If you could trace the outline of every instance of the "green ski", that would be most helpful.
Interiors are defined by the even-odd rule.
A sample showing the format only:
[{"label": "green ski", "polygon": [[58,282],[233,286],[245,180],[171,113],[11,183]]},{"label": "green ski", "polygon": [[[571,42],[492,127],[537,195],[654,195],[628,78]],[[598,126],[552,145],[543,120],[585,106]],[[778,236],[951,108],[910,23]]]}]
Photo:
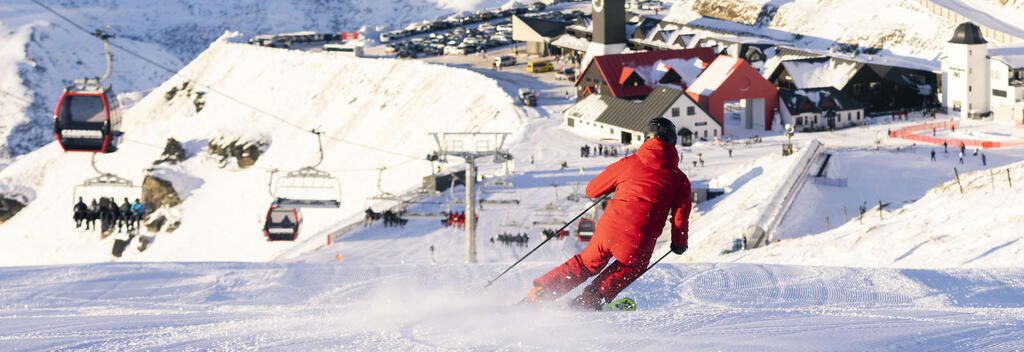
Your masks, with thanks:
[{"label": "green ski", "polygon": [[602,306],[602,311],[636,311],[636,302],[632,299],[628,297],[625,297],[608,303]]}]

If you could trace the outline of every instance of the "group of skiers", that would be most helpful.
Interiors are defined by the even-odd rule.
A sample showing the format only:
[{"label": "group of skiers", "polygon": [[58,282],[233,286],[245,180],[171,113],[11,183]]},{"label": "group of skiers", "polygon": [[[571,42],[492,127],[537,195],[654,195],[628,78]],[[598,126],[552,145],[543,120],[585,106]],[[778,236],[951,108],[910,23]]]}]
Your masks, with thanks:
[{"label": "group of skiers", "polygon": [[[500,234],[496,237],[497,241],[507,246],[511,246],[514,245],[518,247],[524,247],[528,246],[529,240],[529,235],[525,233],[511,234],[506,232]],[[495,237],[492,237],[490,240],[492,248],[495,242]]]},{"label": "group of skiers", "polygon": [[124,228],[130,232],[138,228],[139,224],[145,213],[145,206],[141,203],[139,199],[135,199],[134,203],[129,202],[129,198],[124,198],[122,204],[118,205],[112,197],[103,197],[98,200],[93,199],[90,205],[86,204],[81,196],[73,207],[73,218],[76,224],[76,228],[80,228],[84,222],[86,230],[95,229],[95,221],[100,220],[100,230],[104,232],[111,231],[115,226],[120,233]]},{"label": "group of skiers", "polygon": [[568,236],[568,231],[564,230],[563,230],[556,232],[555,230],[551,229],[544,229],[543,231],[542,229],[542,234],[547,238],[556,237],[556,235],[560,241]]},{"label": "group of skiers", "polygon": [[[967,156],[966,145],[962,142],[961,142],[958,156],[959,160],[959,164],[964,164],[964,157]],[[987,166],[987,158],[985,154],[981,153],[980,159],[983,165],[983,166]],[[933,148],[930,153],[930,161],[936,161],[936,153]],[[943,141],[944,153],[948,153],[948,142]],[[979,149],[976,147],[973,153],[974,157],[979,155]]]},{"label": "group of skiers", "polygon": [[380,220],[385,227],[391,227],[395,226],[404,227],[409,220],[402,218],[400,213],[397,213],[389,209],[379,213],[374,211],[371,206],[365,210],[364,223],[364,227],[372,225],[373,222]]},{"label": "group of skiers", "polygon": [[446,218],[441,220],[441,224],[445,227],[458,227],[459,229],[463,229],[466,222],[466,218],[465,213],[461,212],[448,212]]},{"label": "group of skiers", "polygon": [[[608,147],[601,144],[597,144],[596,147],[592,147],[589,145],[584,145],[580,147],[580,157],[595,157],[599,156],[610,157],[619,157],[619,149],[613,146]],[[629,155],[628,150],[626,155]]]}]

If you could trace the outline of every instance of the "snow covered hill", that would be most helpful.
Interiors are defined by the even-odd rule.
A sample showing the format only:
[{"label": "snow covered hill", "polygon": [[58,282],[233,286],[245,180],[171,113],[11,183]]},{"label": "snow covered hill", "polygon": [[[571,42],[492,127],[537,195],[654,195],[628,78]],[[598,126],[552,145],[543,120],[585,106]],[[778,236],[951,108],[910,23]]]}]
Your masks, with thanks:
[{"label": "snow covered hill", "polygon": [[[278,33],[308,30],[323,32],[357,31],[364,26],[402,27],[411,22],[429,19],[459,11],[502,6],[507,0],[354,0],[320,1],[284,0],[206,1],[199,0],[145,1],[107,0],[92,1],[72,0],[52,1],[42,0],[45,4],[91,31],[109,26],[111,32],[118,35],[114,42],[174,70],[180,69],[226,31],[240,31],[246,38],[260,33]],[[13,157],[26,153],[49,142],[52,137],[49,127],[53,110],[62,90],[70,81],[86,76],[100,76],[105,68],[102,42],[77,29],[29,0],[10,0],[0,7],[0,169]],[[115,67],[110,81],[127,107],[171,76],[167,73],[115,48]]]},{"label": "snow covered hill", "polygon": [[[497,131],[520,132],[521,122],[510,97],[493,81],[473,72],[424,63],[386,59],[358,59],[329,54],[289,51],[218,41],[171,79],[160,86],[125,113],[126,141],[117,153],[97,156],[98,167],[141,183],[143,174],[159,156],[168,137],[182,142],[189,158],[179,165],[156,167],[154,174],[171,181],[184,202],[174,210],[183,218],[182,226],[172,233],[158,235],[156,244],[145,253],[127,252],[126,260],[215,260],[266,261],[294,244],[266,242],[261,232],[263,219],[271,200],[267,187],[270,169],[293,170],[317,162],[316,136],[307,131],[316,127],[325,133],[325,158],[319,169],[331,171],[342,183],[342,207],[337,210],[306,210],[301,241],[324,242],[322,231],[359,215],[367,197],[377,194],[377,168],[388,167],[383,179],[384,189],[395,194],[420,184],[422,177],[432,172],[424,156],[436,148],[427,131]],[[97,232],[76,230],[71,219],[72,191],[75,185],[92,176],[88,153],[63,153],[54,142],[20,158],[0,173],[5,190],[30,201],[28,206],[0,227],[0,247],[5,248],[0,265],[25,265],[109,261],[112,238],[101,240]],[[207,147],[211,139],[219,138],[266,142],[266,150],[253,167],[241,170],[233,160],[212,155]],[[193,83],[168,99],[166,93],[188,81]],[[194,104],[200,91],[206,104],[198,114]]]},{"label": "snow covered hill", "polygon": [[930,190],[922,199],[895,211],[884,211],[880,215],[876,205],[861,220],[851,221],[841,227],[820,234],[785,240],[761,249],[719,257],[714,260],[757,263],[795,263],[810,265],[928,268],[949,267],[1021,267],[1024,263],[1024,244],[1019,226],[1024,220],[1020,202],[1024,197],[1024,163],[1019,163],[960,175],[963,195],[956,180],[951,180]]},{"label": "snow covered hill", "polygon": [[[872,1],[814,0],[677,0],[665,18],[685,23],[691,22],[703,15],[743,23],[751,26],[731,26],[738,30],[747,31],[785,42],[792,42],[795,47],[853,53],[854,47],[832,46],[837,42],[856,46],[861,49],[876,48],[898,55],[918,58],[930,61],[936,60],[958,24],[934,14],[922,6],[918,0],[882,0]],[[1006,13],[1000,17],[1013,18],[1021,14],[1020,1],[978,0],[955,0],[963,6],[985,12],[997,9]]]}]

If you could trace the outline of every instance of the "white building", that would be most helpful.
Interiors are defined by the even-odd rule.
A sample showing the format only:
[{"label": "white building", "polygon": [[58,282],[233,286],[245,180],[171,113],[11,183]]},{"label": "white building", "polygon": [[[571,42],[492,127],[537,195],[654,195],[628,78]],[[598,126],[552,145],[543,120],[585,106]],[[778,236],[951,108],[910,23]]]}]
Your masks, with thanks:
[{"label": "white building", "polygon": [[625,145],[638,145],[644,142],[644,128],[649,120],[656,117],[663,117],[673,122],[678,129],[678,133],[681,145],[691,145],[694,140],[707,140],[722,133],[722,125],[680,89],[667,86],[658,86],[642,101],[617,98],[610,95],[591,94],[564,111],[564,126],[586,136],[608,141],[615,141]]},{"label": "white building", "polygon": [[988,43],[982,36],[980,28],[972,23],[968,22],[959,25],[940,58],[942,70],[942,103],[952,115],[964,118],[982,118],[994,115],[995,119],[1020,122],[1024,121],[1024,45],[989,48]]}]

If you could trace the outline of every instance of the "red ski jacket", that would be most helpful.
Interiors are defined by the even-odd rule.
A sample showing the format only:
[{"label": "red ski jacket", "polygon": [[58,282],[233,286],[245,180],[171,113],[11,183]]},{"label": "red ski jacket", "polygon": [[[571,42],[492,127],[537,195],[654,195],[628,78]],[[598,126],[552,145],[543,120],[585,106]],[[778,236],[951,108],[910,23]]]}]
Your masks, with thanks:
[{"label": "red ski jacket", "polygon": [[670,211],[672,212],[671,241],[677,247],[688,243],[688,218],[691,207],[692,198],[690,182],[687,177],[678,167],[679,157],[675,147],[656,138],[650,138],[642,144],[635,154],[624,158],[609,166],[589,183],[586,189],[587,197],[598,198],[610,192],[615,192],[614,199],[609,201],[604,213],[597,224],[597,234],[603,233],[614,236],[614,241],[625,244],[630,243],[640,247],[652,249],[657,239],[661,234]]}]

